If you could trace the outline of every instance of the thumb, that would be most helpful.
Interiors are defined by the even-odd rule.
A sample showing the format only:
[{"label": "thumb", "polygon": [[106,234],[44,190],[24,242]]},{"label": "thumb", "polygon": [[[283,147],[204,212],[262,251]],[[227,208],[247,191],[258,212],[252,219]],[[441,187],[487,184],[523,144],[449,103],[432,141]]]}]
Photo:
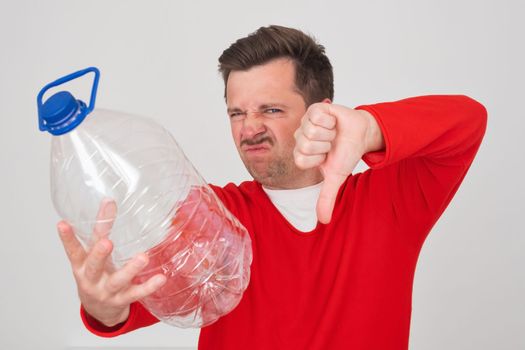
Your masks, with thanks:
[{"label": "thumb", "polygon": [[325,176],[323,184],[321,188],[317,204],[316,210],[318,219],[321,223],[326,224],[330,222],[335,203],[340,186],[344,183],[346,177],[341,175],[327,173]]}]

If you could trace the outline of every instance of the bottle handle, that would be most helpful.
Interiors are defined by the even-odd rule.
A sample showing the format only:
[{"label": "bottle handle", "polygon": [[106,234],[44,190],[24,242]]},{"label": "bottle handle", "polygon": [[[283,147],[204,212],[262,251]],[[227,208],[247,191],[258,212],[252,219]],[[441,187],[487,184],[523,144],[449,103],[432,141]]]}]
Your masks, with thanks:
[{"label": "bottle handle", "polygon": [[[88,67],[88,68],[75,72],[60,78],[44,86],[37,96],[37,103],[39,115],[43,104],[42,99],[43,95],[51,88],[62,84],[82,76],[88,73],[93,72],[95,75],[93,83],[89,105],[86,110],[86,114],[88,114],[94,109],[96,98],[97,89],[100,76],[100,72],[98,68],[94,67]],[[44,126],[41,118],[39,118],[39,127],[41,131],[44,131]]]}]

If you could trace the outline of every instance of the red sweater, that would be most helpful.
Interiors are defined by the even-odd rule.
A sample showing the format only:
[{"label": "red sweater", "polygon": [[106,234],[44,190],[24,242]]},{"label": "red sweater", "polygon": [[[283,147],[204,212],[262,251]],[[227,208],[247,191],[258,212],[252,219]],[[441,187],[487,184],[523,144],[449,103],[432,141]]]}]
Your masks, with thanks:
[{"label": "red sweater", "polygon": [[[309,349],[400,350],[408,348],[413,280],[418,255],[427,235],[456,192],[480,145],[486,126],[486,110],[482,105],[465,96],[425,96],[391,102],[357,107],[370,112],[377,119],[384,136],[386,147],[384,152],[369,153],[362,158],[372,169],[350,176],[340,189],[331,223],[327,225],[320,224],[310,233],[301,233],[288,223],[273,205],[257,182],[245,182],[238,186],[230,184],[223,188],[212,186],[226,206],[247,228],[252,238],[253,254],[250,283],[239,305],[229,314],[201,330],[199,344],[200,350],[269,349]],[[103,326],[82,312],[84,322],[89,330],[101,336],[115,336],[159,321],[140,305],[133,303],[128,321],[111,329]]]}]

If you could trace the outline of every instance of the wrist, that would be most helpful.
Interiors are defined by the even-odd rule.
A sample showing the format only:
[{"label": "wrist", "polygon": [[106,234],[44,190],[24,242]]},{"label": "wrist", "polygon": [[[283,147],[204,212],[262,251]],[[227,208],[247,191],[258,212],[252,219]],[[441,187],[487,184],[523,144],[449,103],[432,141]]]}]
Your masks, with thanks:
[{"label": "wrist", "polygon": [[367,123],[366,122],[367,127],[365,139],[365,154],[368,153],[383,150],[385,147],[384,138],[380,127],[377,121],[373,115],[369,112],[365,110],[358,110],[363,116],[366,119]]},{"label": "wrist", "polygon": [[130,307],[123,309],[120,313],[116,314],[109,315],[105,315],[93,312],[91,312],[82,305],[85,313],[89,318],[96,321],[102,325],[110,328],[118,326],[123,323],[128,319],[130,311]]}]

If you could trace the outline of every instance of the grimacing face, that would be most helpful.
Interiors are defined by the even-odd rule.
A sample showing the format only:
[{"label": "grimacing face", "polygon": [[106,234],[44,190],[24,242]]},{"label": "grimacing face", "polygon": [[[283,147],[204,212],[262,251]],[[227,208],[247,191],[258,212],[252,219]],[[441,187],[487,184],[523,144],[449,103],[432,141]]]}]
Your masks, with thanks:
[{"label": "grimacing face", "polygon": [[269,188],[278,189],[287,189],[303,187],[317,183],[322,179],[319,169],[312,169],[302,170],[296,167],[293,157],[293,150],[295,145],[294,132],[299,128],[302,118],[306,111],[305,101],[295,87],[295,69],[294,64],[290,59],[279,58],[262,65],[256,66],[244,71],[232,71],[229,75],[226,88],[226,95],[227,111],[230,118],[232,135],[237,149],[242,160],[247,169],[254,179]]}]

